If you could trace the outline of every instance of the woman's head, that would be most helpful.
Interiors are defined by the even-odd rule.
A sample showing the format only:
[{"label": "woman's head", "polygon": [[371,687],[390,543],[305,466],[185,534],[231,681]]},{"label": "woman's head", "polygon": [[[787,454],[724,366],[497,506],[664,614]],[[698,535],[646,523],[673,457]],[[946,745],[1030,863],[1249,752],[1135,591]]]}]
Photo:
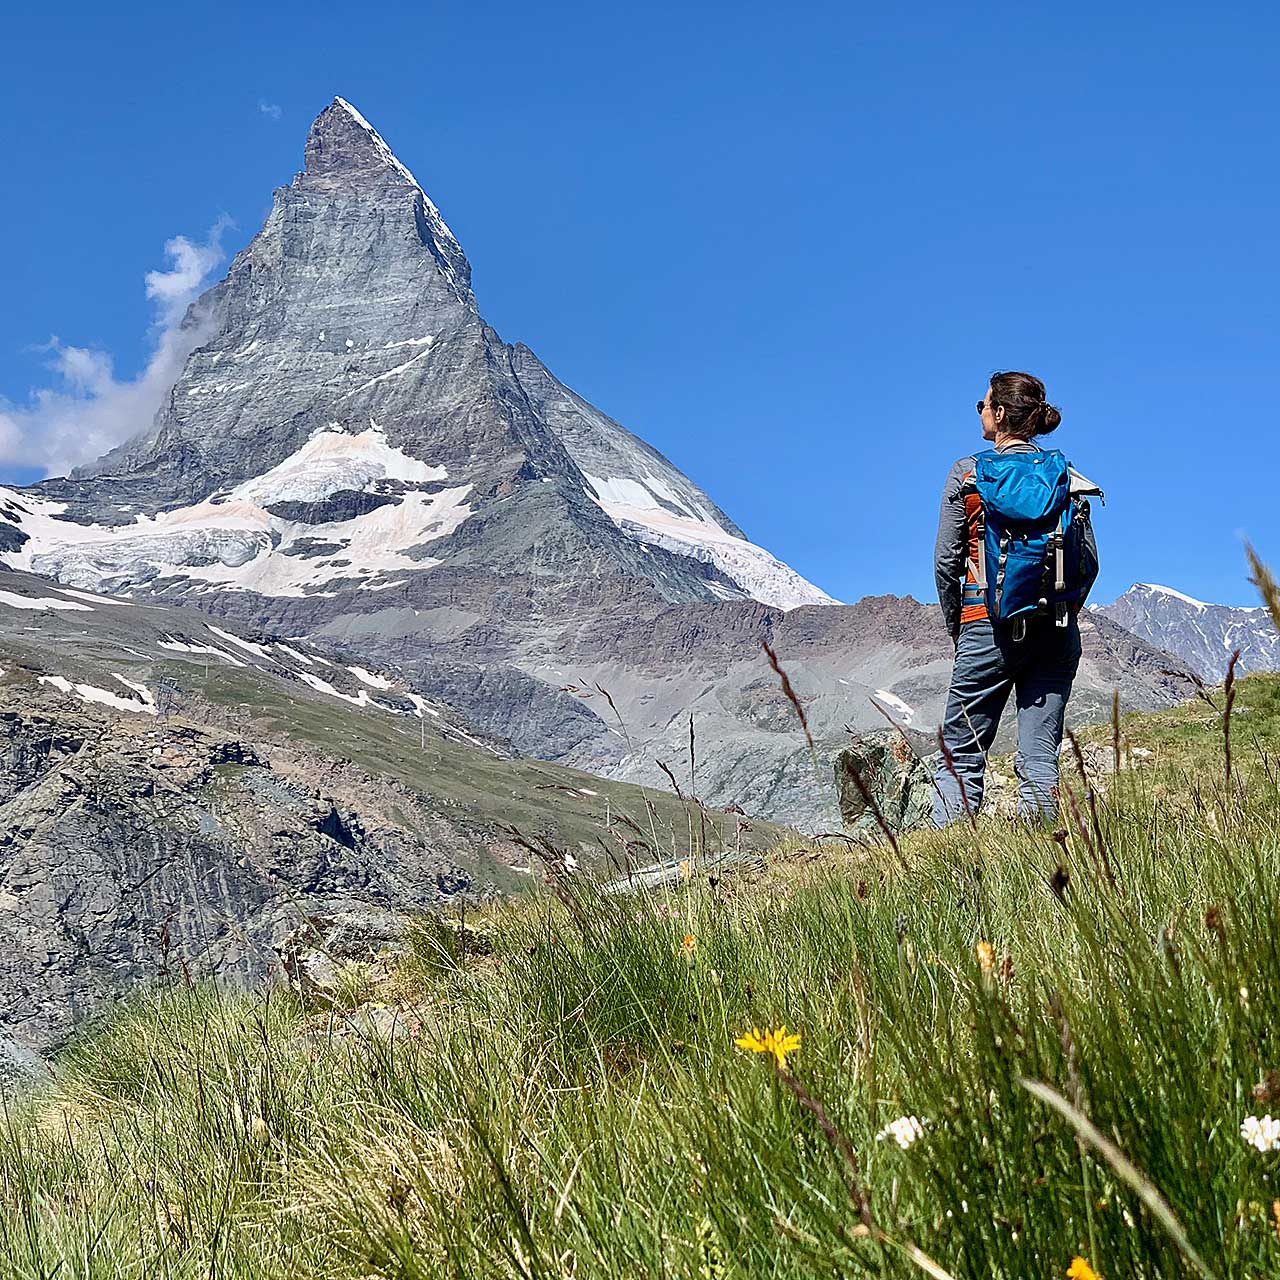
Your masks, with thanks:
[{"label": "woman's head", "polygon": [[1044,384],[1037,378],[1025,372],[1009,371],[992,374],[985,399],[977,404],[985,439],[994,440],[1000,435],[1029,440],[1034,436],[1049,434],[1061,424],[1061,414],[1056,407],[1046,402]]}]

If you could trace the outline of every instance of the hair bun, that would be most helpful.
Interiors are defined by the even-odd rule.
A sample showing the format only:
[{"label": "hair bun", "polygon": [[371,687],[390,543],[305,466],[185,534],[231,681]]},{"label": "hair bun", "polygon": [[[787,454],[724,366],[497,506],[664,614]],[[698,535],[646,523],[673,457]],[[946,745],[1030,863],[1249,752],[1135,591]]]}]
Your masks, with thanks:
[{"label": "hair bun", "polygon": [[1058,408],[1046,402],[1040,406],[1040,421],[1037,434],[1048,434],[1055,430],[1062,422],[1061,414]]}]

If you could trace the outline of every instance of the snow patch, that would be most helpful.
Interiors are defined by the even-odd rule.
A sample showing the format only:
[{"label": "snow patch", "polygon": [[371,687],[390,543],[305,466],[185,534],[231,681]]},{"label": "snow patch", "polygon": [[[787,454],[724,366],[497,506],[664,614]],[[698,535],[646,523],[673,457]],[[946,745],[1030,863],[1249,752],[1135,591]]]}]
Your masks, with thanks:
[{"label": "snow patch", "polygon": [[885,690],[878,689],[874,691],[873,700],[877,701],[891,716],[896,722],[905,727],[913,726],[916,710],[898,696]]},{"label": "snow patch", "polygon": [[[625,533],[639,540],[714,566],[755,600],[785,610],[813,604],[833,604],[838,602],[763,549],[724,530],[700,505],[683,498],[658,477],[646,473],[638,480],[628,477],[597,477],[583,472],[591,487],[586,491]],[[708,583],[714,594],[730,599],[727,589]]]},{"label": "snow patch", "polygon": [[26,597],[4,590],[0,590],[0,604],[23,610],[42,611],[93,611],[91,606],[66,600],[43,597]]},{"label": "snow patch", "polygon": [[172,637],[167,637],[157,643],[159,648],[174,652],[196,655],[204,654],[218,657],[236,667],[247,667],[247,663],[217,647],[208,645],[191,644]]},{"label": "snow patch", "polygon": [[646,472],[639,480],[629,477],[601,478],[584,473],[594,491],[596,500],[607,509],[609,504],[662,512],[667,510],[663,503],[671,504],[683,517],[720,527],[700,505],[684,499],[659,477]]},{"label": "snow patch", "polygon": [[389,370],[374,376],[351,391],[345,393],[346,397],[353,396],[371,387],[398,375],[411,366],[430,355],[430,348]]},{"label": "snow patch", "polygon": [[[262,504],[289,496],[305,500],[324,497],[340,488],[358,487],[369,478],[414,480],[447,474],[385,445],[378,428],[354,437],[328,432],[318,433],[345,450],[344,463],[319,478],[300,474],[287,480],[281,468],[246,483],[224,498],[139,518],[124,526],[82,525],[65,518],[66,504],[24,495],[20,527],[29,539],[20,549],[0,556],[12,568],[42,573],[75,588],[99,589],[104,585],[178,575],[193,583],[276,596],[308,596],[338,579],[366,580],[378,574],[430,569],[438,560],[406,554],[453,531],[472,515],[469,484],[432,493],[412,492],[351,520],[311,525],[272,516]],[[335,543],[337,551],[313,558],[286,554],[295,541]],[[0,601],[24,608],[86,609],[90,606],[63,600],[39,605],[5,592]],[[17,496],[0,489],[0,500]],[[256,484],[258,500],[246,496]]]},{"label": "snow patch", "polygon": [[121,605],[125,607],[135,607],[134,602],[118,598],[112,598],[68,588],[55,588],[59,594],[95,604],[112,605]]},{"label": "snow patch", "polygon": [[427,464],[389,445],[382,429],[372,425],[369,429],[353,435],[329,427],[318,430],[298,451],[270,470],[238,486],[232,492],[231,497],[264,506],[287,501],[318,502],[342,490],[362,491],[375,481],[398,480],[409,482],[437,481],[446,478],[446,468]]},{"label": "snow patch", "polygon": [[1172,588],[1158,584],[1150,584],[1140,583],[1135,585],[1139,588],[1151,592],[1168,596],[1177,599],[1198,609],[1203,610],[1209,607],[1206,603],[1189,596]]},{"label": "snow patch", "polygon": [[356,695],[352,695],[343,693],[330,683],[309,672],[299,672],[297,677],[310,687],[318,691],[360,707],[371,705],[377,705],[365,689],[361,689]]},{"label": "snow patch", "polygon": [[394,688],[393,682],[385,676],[371,672],[360,666],[351,666],[346,669],[363,683],[372,688],[385,691]]},{"label": "snow patch", "polygon": [[112,673],[114,678],[141,697],[128,697],[98,687],[80,683],[75,684],[61,676],[39,676],[39,684],[47,684],[66,694],[74,694],[85,701],[111,707],[115,709],[151,715],[158,714],[155,701],[146,685],[128,679],[117,673]]},{"label": "snow patch", "polygon": [[265,647],[238,637],[212,624],[206,624],[208,630],[222,639],[254,655],[264,659],[271,660],[269,650]]},{"label": "snow patch", "polygon": [[436,718],[440,718],[441,714],[438,710],[429,706],[426,700],[419,695],[414,693],[409,693],[405,695],[413,704],[417,709],[419,719],[426,715],[430,715]]},{"label": "snow patch", "polygon": [[296,650],[285,644],[277,642],[277,648],[295,660],[307,666],[313,665],[313,659],[297,650]]}]

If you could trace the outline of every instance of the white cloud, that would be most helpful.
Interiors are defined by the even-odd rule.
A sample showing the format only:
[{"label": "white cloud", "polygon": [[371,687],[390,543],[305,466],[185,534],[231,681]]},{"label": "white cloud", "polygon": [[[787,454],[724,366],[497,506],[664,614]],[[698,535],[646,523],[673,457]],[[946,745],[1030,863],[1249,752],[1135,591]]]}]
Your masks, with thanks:
[{"label": "white cloud", "polygon": [[282,115],[282,108],[277,104],[269,102],[264,99],[259,99],[258,108],[261,113],[274,121],[278,121]]},{"label": "white cloud", "polygon": [[146,296],[158,305],[157,323],[164,330],[180,324],[189,305],[198,294],[210,273],[223,259],[221,237],[230,226],[230,220],[224,216],[217,221],[203,244],[195,244],[182,235],[165,242],[165,255],[173,263],[169,271],[154,270],[147,272],[144,279]]},{"label": "white cloud", "polygon": [[148,427],[178,376],[187,357],[206,336],[201,317],[186,312],[224,256],[220,242],[231,221],[220,217],[202,244],[179,235],[164,245],[170,268],[145,273],[146,296],[155,304],[154,351],[143,371],[131,379],[117,380],[111,355],[103,350],[68,345],[55,337],[41,348],[57,381],[53,387],[33,389],[26,405],[13,405],[0,399],[0,465],[34,467],[46,475],[63,474],[98,457]]}]

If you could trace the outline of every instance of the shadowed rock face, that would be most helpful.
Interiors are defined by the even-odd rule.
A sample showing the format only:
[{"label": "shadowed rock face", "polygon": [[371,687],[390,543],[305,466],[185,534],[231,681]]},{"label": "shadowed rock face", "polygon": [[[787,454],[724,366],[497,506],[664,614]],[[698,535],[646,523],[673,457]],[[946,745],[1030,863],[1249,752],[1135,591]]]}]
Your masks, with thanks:
[{"label": "shadowed rock face", "polygon": [[6,1003],[0,1027],[27,1047],[46,1048],[115,996],[154,979],[210,976],[250,983],[278,972],[274,947],[309,914],[359,903],[368,908],[421,910],[468,886],[468,878],[429,841],[382,817],[367,795],[340,805],[305,779],[301,768],[270,768],[247,744],[187,725],[168,723],[159,731],[116,730],[100,716],[23,707],[0,710],[0,754],[6,767],[0,814],[0,906],[7,926],[0,934],[0,988]]},{"label": "shadowed rock face", "polygon": [[[305,145],[305,169],[277,193],[265,226],[185,318],[194,348],[163,409],[129,442],[71,477],[0,495],[0,562],[50,576],[71,587],[185,602],[218,617],[278,635],[349,645],[457,710],[468,723],[518,752],[664,786],[657,760],[683,764],[701,797],[809,827],[835,823],[829,779],[819,775],[760,648],[767,639],[782,656],[823,750],[840,743],[845,730],[882,723],[873,695],[924,729],[939,713],[952,651],[933,608],[891,596],[842,607],[759,547],[664,457],[557,380],[526,345],[508,346],[481,318],[465,253],[421,185],[356,110],[339,98],[316,118]],[[1158,705],[1184,692],[1164,656],[1099,622],[1088,632],[1078,708],[1105,712],[1117,687],[1127,707]],[[694,717],[695,755],[689,770],[689,716]]]}]

